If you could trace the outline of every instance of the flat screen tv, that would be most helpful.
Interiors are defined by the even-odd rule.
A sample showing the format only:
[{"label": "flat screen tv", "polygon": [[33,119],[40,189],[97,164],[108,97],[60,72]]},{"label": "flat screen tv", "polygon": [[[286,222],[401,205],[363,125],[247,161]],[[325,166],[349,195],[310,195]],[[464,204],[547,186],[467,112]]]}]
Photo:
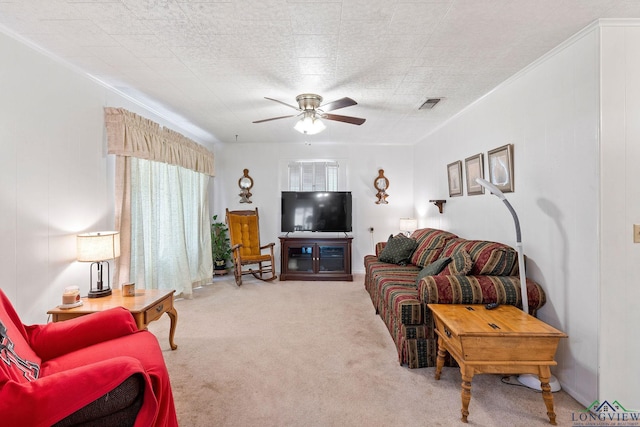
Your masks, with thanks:
[{"label": "flat screen tv", "polygon": [[318,232],[352,232],[352,199],[351,192],[330,191],[297,192],[291,191],[283,191],[281,201],[281,232],[307,231]]}]

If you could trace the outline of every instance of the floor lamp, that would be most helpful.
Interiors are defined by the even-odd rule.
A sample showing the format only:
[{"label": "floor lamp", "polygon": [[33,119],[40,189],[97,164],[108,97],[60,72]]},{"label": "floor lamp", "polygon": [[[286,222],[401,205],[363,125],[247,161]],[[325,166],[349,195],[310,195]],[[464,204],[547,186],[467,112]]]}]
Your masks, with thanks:
[{"label": "floor lamp", "polygon": [[519,271],[520,277],[521,292],[522,308],[525,313],[529,313],[528,298],[526,283],[525,267],[520,225],[518,217],[515,211],[500,189],[491,183],[481,178],[476,178],[476,182],[503,201],[506,206],[512,215],[514,220],[516,232],[516,247],[518,254]]},{"label": "floor lamp", "polygon": [[[516,247],[518,254],[518,260],[520,279],[522,307],[524,312],[528,314],[529,312],[528,297],[526,283],[526,277],[524,256],[519,219],[515,211],[512,206],[506,198],[502,191],[493,184],[481,178],[476,178],[477,183],[499,198],[506,206],[510,212],[514,220],[516,232]],[[530,374],[522,374],[517,377],[519,382],[526,386],[537,390],[541,390],[539,379],[535,376]],[[553,392],[560,390],[560,385],[556,378],[551,376],[549,383]]]}]

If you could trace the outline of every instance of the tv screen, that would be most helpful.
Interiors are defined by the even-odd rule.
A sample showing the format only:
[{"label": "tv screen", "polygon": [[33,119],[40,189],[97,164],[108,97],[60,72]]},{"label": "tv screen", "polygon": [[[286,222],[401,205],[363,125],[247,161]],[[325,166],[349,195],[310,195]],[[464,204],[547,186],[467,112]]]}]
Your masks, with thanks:
[{"label": "tv screen", "polygon": [[281,232],[305,231],[322,232],[352,232],[352,201],[351,192],[329,192],[325,191],[309,192],[303,192],[283,191],[281,202]]}]

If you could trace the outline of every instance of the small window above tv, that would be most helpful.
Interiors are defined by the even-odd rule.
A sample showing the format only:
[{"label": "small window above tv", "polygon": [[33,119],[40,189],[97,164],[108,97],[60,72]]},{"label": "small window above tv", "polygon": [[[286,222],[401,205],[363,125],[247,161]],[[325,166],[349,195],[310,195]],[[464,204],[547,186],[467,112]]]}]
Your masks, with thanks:
[{"label": "small window above tv", "polygon": [[338,171],[339,165],[337,161],[318,161],[303,160],[299,161],[291,161],[288,165],[288,191],[334,191],[338,190]]}]

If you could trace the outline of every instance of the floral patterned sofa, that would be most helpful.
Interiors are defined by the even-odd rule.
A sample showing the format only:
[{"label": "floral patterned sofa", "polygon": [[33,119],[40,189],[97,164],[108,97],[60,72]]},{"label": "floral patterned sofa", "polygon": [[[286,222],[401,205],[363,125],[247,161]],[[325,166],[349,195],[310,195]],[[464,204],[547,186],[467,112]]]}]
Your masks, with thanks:
[{"label": "floral patterned sofa", "polygon": [[[437,351],[437,340],[434,331],[434,321],[427,304],[433,303],[456,304],[484,304],[493,302],[521,306],[521,290],[516,249],[496,242],[463,239],[451,233],[441,230],[426,228],[417,230],[409,237],[401,235],[391,236],[387,242],[376,243],[375,254],[365,256],[365,288],[369,293],[376,311],[385,323],[396,345],[400,363],[415,368],[435,366]],[[542,288],[532,280],[527,279],[527,291],[530,314],[534,315],[546,303],[546,297]]]}]

